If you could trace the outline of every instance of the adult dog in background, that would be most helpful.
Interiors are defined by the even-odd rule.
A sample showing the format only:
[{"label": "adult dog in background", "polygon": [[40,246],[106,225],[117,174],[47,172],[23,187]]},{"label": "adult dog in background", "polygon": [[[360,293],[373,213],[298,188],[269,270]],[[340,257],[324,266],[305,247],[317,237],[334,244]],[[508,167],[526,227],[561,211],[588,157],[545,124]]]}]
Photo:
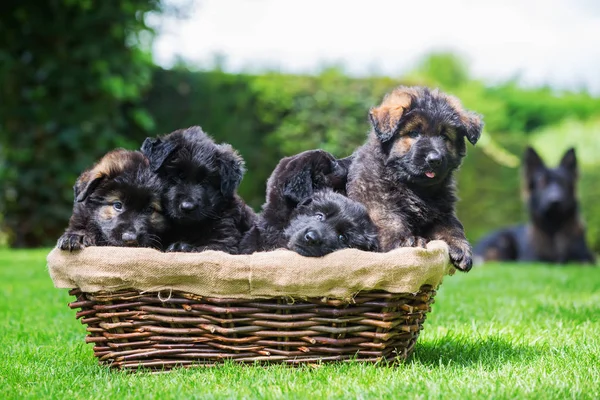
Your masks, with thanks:
[{"label": "adult dog in background", "polygon": [[245,236],[241,245],[242,252],[248,254],[258,251],[266,251],[281,248],[287,248],[305,256],[318,257],[345,248],[353,248],[370,251],[377,250],[376,228],[369,218],[366,208],[361,204],[351,200],[339,192],[345,192],[347,173],[345,162],[339,162],[330,154],[321,150],[312,150],[281,160],[267,182],[267,200],[257,223]]},{"label": "adult dog in background", "polygon": [[422,87],[400,87],[387,94],[380,106],[371,109],[369,115],[372,126],[367,142],[354,153],[349,172],[347,189],[349,197],[362,203],[367,207],[370,217],[377,226],[381,248],[385,251],[404,246],[424,246],[428,240],[443,240],[448,243],[451,262],[460,270],[467,271],[472,268],[472,249],[465,236],[463,227],[455,214],[455,182],[453,176],[466,154],[465,138],[474,145],[479,139],[483,125],[480,116],[464,109],[459,100],[440,91]]},{"label": "adult dog in background", "polygon": [[88,246],[127,246],[160,248],[160,236],[166,227],[166,221],[162,213],[160,194],[162,190],[161,182],[149,168],[149,161],[141,152],[118,149],[108,153],[93,167],[85,172],[78,178],[74,188],[75,198],[72,215],[67,230],[58,240],[57,247],[70,251],[83,249]]},{"label": "adult dog in background", "polygon": [[198,126],[178,130],[160,138],[149,138],[142,144],[142,152],[150,159],[151,167],[158,175],[164,184],[162,193],[164,209],[170,225],[163,241],[167,251],[196,252],[206,250],[219,250],[234,254],[238,252],[239,243],[243,235],[254,223],[256,215],[236,193],[244,173],[244,163],[240,155],[228,144],[217,144]]},{"label": "adult dog in background", "polygon": [[528,224],[506,228],[492,233],[480,241],[475,248],[476,255],[486,260],[509,261],[540,261],[553,263],[582,262],[595,263],[595,257],[587,246],[585,239],[585,230],[579,214],[579,209],[576,193],[576,185],[578,174],[576,154],[574,149],[567,150],[557,168],[547,168],[543,161],[533,148],[527,148],[524,156],[523,187],[530,221]]}]

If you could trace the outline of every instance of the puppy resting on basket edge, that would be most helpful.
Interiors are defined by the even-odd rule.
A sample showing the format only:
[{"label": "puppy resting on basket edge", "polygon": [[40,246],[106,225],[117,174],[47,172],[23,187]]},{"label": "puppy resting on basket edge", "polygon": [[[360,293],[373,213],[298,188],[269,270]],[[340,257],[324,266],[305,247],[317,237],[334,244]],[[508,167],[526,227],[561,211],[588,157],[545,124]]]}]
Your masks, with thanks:
[{"label": "puppy resting on basket edge", "polygon": [[311,150],[281,160],[267,182],[267,200],[257,223],[245,236],[241,243],[241,253],[249,254],[258,251],[267,251],[279,248],[286,248],[305,256],[318,257],[346,248],[352,248],[368,251],[376,251],[378,247],[376,228],[363,205],[335,191],[345,191],[347,169],[330,154],[321,150]]},{"label": "puppy resting on basket edge", "polygon": [[80,250],[87,246],[119,246],[160,248],[160,235],[167,226],[162,214],[160,198],[161,183],[149,167],[149,161],[141,152],[118,149],[108,153],[95,165],[80,175],[74,187],[75,198],[72,215],[67,230],[58,240],[57,247],[63,250]]},{"label": "puppy resting on basket edge", "polygon": [[443,240],[448,244],[450,259],[454,266],[463,271],[469,271],[472,266],[472,249],[465,236],[463,227],[455,214],[456,199],[454,173],[459,167],[466,152],[465,139],[474,145],[479,139],[483,125],[480,116],[464,109],[459,100],[436,89],[400,86],[385,96],[380,106],[371,109],[369,116],[373,128],[366,143],[353,154],[348,176],[347,192],[349,197],[364,204],[377,227],[382,251],[389,251],[397,247],[414,246],[424,247],[428,240]]}]

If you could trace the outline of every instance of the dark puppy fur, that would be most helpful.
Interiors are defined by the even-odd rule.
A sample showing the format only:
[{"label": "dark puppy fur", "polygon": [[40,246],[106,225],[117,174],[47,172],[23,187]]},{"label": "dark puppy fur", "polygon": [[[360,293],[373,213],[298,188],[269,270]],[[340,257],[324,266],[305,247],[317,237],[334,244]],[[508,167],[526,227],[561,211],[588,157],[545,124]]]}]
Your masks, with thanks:
[{"label": "dark puppy fur", "polygon": [[269,179],[267,185],[267,199],[258,222],[243,239],[241,247],[243,253],[248,254],[257,251],[265,251],[281,248],[287,248],[305,256],[319,257],[343,248],[354,248],[371,251],[377,250],[376,228],[369,218],[366,207],[333,190],[344,191],[347,173],[345,162],[340,162],[327,152],[318,149],[282,159]]},{"label": "dark puppy fur", "polygon": [[547,167],[534,149],[528,148],[524,154],[523,185],[530,221],[527,225],[516,226],[502,229],[492,233],[480,241],[475,248],[475,253],[485,260],[541,261],[555,263],[578,262],[595,262],[595,258],[586,245],[584,226],[579,215],[576,187],[578,176],[576,155],[574,149],[569,149],[564,155],[558,167],[553,169]]},{"label": "dark puppy fur", "polygon": [[472,249],[465,236],[463,227],[455,215],[455,185],[453,173],[459,167],[466,152],[465,138],[474,145],[478,141],[482,128],[480,116],[464,109],[458,99],[436,90],[420,87],[404,87],[400,86],[386,96],[380,106],[371,109],[369,116],[373,127],[366,144],[355,152],[348,176],[348,196],[364,204],[378,229],[380,245],[383,251],[388,251],[400,246],[424,246],[427,240],[445,240],[449,244],[451,262],[460,270],[467,271],[472,268]]},{"label": "dark puppy fur", "polygon": [[160,236],[167,225],[161,209],[160,193],[162,189],[159,179],[152,172],[149,167],[149,160],[140,152],[119,149],[108,153],[92,168],[84,172],[78,179],[74,187],[75,197],[73,212],[67,230],[58,240],[57,247],[69,251],[82,249],[87,246],[115,246],[160,247]]},{"label": "dark puppy fur", "polygon": [[256,218],[255,214],[236,193],[244,172],[244,164],[240,155],[229,144],[215,144],[213,140],[198,127],[192,127],[187,129],[175,131],[163,137],[154,139],[148,138],[142,146],[142,151],[150,159],[152,168],[159,176],[164,183],[165,189],[162,194],[165,213],[169,220],[171,226],[164,239],[167,251],[188,251],[219,250],[234,254],[238,252],[239,242],[243,235],[253,224]]}]

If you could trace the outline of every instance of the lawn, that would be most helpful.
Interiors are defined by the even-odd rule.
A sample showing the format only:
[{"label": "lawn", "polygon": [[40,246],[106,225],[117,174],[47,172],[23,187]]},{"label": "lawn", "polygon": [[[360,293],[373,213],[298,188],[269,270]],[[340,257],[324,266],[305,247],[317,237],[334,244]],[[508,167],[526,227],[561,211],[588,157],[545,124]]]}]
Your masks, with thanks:
[{"label": "lawn", "polygon": [[600,398],[600,268],[571,266],[555,267],[540,265],[486,265],[470,272],[447,277],[439,292],[413,357],[405,364],[393,367],[352,364],[338,364],[301,368],[240,366],[229,364],[217,368],[176,371],[159,375],[125,373],[98,366],[92,355],[91,345],[84,344],[85,329],[66,305],[70,300],[66,290],[54,289],[46,269],[46,250],[24,251],[0,250],[0,398],[253,398],[442,398],[446,399],[485,398]]}]

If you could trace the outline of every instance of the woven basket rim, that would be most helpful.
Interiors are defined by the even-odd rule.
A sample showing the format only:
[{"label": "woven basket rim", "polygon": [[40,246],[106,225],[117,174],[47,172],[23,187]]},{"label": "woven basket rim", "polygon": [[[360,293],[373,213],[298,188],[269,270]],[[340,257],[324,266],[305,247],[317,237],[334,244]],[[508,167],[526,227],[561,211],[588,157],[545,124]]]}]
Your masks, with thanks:
[{"label": "woven basket rim", "polygon": [[392,293],[416,293],[422,285],[440,286],[444,276],[455,272],[449,261],[447,244],[440,241],[431,241],[426,248],[399,248],[387,253],[373,253],[352,249],[346,249],[318,258],[305,257],[288,250],[278,250],[247,255],[233,255],[218,251],[208,251],[200,253],[163,253],[149,248],[90,247],[78,252],[70,252],[53,249],[47,257],[49,271],[56,288],[78,288],[85,292],[93,293],[102,291],[113,292],[125,289],[134,289],[143,292],[158,292],[179,291],[207,297],[241,299],[257,299],[281,297],[301,298],[320,297],[348,299],[361,292],[370,291],[384,291]]}]

